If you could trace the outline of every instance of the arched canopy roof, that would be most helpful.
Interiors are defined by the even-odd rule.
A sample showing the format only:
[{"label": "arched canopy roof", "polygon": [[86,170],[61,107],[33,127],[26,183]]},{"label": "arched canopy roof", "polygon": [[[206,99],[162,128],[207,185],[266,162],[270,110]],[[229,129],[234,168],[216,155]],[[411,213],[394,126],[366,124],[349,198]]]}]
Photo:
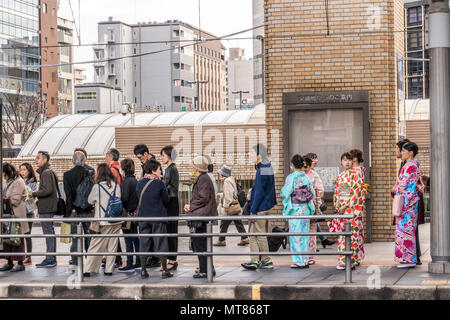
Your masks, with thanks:
[{"label": "arched canopy roof", "polygon": [[[115,127],[131,126],[130,115],[112,114],[98,114],[92,115],[78,114],[76,115],[63,115],[52,118],[37,129],[27,141],[21,150],[19,157],[33,157],[41,150],[47,151],[53,156],[71,156],[75,148],[80,147],[85,148],[89,156],[104,156],[108,149],[115,146]],[[190,126],[201,124],[206,125],[228,125],[265,124],[265,105],[262,104],[251,110],[214,111],[196,112],[139,113],[135,113],[135,126],[165,127]]]}]

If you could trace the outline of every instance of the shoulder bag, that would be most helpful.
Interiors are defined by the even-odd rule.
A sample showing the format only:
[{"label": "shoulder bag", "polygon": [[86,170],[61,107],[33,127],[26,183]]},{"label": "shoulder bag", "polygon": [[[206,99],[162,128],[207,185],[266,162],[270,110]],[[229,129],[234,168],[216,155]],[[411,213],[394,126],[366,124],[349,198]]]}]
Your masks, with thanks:
[{"label": "shoulder bag", "polygon": [[404,196],[396,195],[395,194],[392,206],[392,212],[394,217],[399,217],[401,216],[404,202]]},{"label": "shoulder bag", "polygon": [[[137,208],[136,209],[136,214],[134,215],[128,212],[124,209],[124,217],[132,217],[138,214],[140,205],[142,200],[143,195],[150,184],[153,180],[154,179],[150,179],[144,187],[140,194],[140,196]],[[125,230],[130,230],[131,228],[131,221],[127,221],[122,224],[122,229]]]},{"label": "shoulder bag", "polygon": [[54,178],[56,186],[58,198],[57,203],[57,210],[54,215],[68,217],[69,215],[67,212],[66,208],[66,204],[64,200],[61,196],[60,189],[59,190],[58,180],[56,175],[53,171],[49,169],[51,172]]}]

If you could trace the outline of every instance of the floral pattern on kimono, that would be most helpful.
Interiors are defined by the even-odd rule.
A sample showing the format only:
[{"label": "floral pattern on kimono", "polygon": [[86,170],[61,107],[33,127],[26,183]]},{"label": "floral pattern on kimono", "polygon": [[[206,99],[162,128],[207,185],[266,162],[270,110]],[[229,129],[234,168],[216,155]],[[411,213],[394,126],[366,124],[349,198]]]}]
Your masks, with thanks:
[{"label": "floral pattern on kimono", "polygon": [[[361,254],[359,255],[360,259],[358,262],[360,262],[360,260],[364,259],[365,254],[364,247],[364,218],[366,211],[366,198],[367,190],[363,187],[362,188],[363,192],[363,209],[361,213],[361,217],[360,222],[361,226],[359,232],[360,241],[359,241]],[[365,174],[366,168],[361,166],[357,166],[359,167],[352,168],[356,171],[356,174],[360,175],[361,183],[361,185],[364,186],[365,182]]]},{"label": "floral pattern on kimono", "polygon": [[[345,223],[349,220],[351,227],[351,246],[352,255],[351,264],[353,266],[360,262],[364,257],[363,239],[360,236],[360,231],[363,226],[361,218],[364,202],[364,193],[361,175],[354,169],[350,169],[343,172],[337,177],[335,191],[333,199],[334,205],[337,211],[344,207],[346,208],[344,214],[354,215],[355,217],[351,219],[334,219],[328,223],[331,232],[341,232],[345,231]],[[345,251],[345,236],[338,236],[338,251]],[[338,259],[338,265],[345,265],[345,256],[340,255]]]},{"label": "floral pattern on kimono", "polygon": [[396,191],[396,195],[403,196],[404,200],[401,216],[395,218],[396,223],[395,240],[395,261],[398,263],[413,264],[417,263],[415,230],[417,226],[418,206],[418,202],[420,198],[418,192],[418,188],[421,188],[420,183],[421,173],[419,169],[419,164],[415,159],[406,163],[403,167],[397,180],[395,187]]},{"label": "floral pattern on kimono", "polygon": [[[324,186],[322,181],[319,175],[312,168],[307,174],[307,175],[311,182],[314,188],[315,194],[316,195],[313,200],[315,207],[315,214],[319,214],[320,206],[322,203],[322,199],[324,195]],[[317,252],[317,236],[311,236],[309,244],[309,252]],[[317,228],[316,221],[312,220],[311,219],[310,232],[317,232]],[[310,260],[314,261],[314,256],[310,256]]]},{"label": "floral pattern on kimono", "polygon": [[[281,191],[281,195],[283,199],[283,207],[284,205],[283,214],[285,216],[294,216],[313,215],[315,210],[313,199],[307,203],[297,204],[292,203],[291,196],[294,190],[295,189],[305,185],[309,186],[315,197],[315,194],[313,186],[311,182],[305,173],[295,171],[287,177],[284,185]],[[291,252],[308,252],[310,236],[290,236],[289,239]],[[289,232],[301,233],[310,231],[310,219],[289,219]],[[305,264],[304,265],[308,264],[309,256],[293,256],[291,256],[293,263]]]}]

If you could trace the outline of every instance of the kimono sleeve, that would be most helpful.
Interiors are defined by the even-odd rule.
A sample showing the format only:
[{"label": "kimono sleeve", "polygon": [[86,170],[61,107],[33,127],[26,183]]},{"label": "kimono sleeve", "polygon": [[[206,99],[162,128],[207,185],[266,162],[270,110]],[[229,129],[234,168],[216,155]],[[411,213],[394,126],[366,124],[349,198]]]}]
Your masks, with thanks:
[{"label": "kimono sleeve", "polygon": [[286,179],[285,183],[281,191],[281,195],[283,199],[282,203],[284,207],[283,214],[287,214],[290,210],[291,206],[291,198],[290,200],[291,195],[294,190],[294,177],[290,174]]},{"label": "kimono sleeve", "polygon": [[353,170],[350,175],[351,195],[349,206],[352,209],[355,216],[360,216],[363,208],[364,197],[363,180],[361,175],[358,171],[354,170]]}]

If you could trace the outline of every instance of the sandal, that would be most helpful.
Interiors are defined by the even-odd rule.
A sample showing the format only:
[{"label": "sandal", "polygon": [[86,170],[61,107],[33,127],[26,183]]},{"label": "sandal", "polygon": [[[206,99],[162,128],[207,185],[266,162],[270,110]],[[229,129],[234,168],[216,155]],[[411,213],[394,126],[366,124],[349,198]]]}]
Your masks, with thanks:
[{"label": "sandal", "polygon": [[168,270],[171,271],[176,271],[178,266],[178,262],[176,261],[172,262],[174,263],[170,263],[166,264],[168,265]]}]

